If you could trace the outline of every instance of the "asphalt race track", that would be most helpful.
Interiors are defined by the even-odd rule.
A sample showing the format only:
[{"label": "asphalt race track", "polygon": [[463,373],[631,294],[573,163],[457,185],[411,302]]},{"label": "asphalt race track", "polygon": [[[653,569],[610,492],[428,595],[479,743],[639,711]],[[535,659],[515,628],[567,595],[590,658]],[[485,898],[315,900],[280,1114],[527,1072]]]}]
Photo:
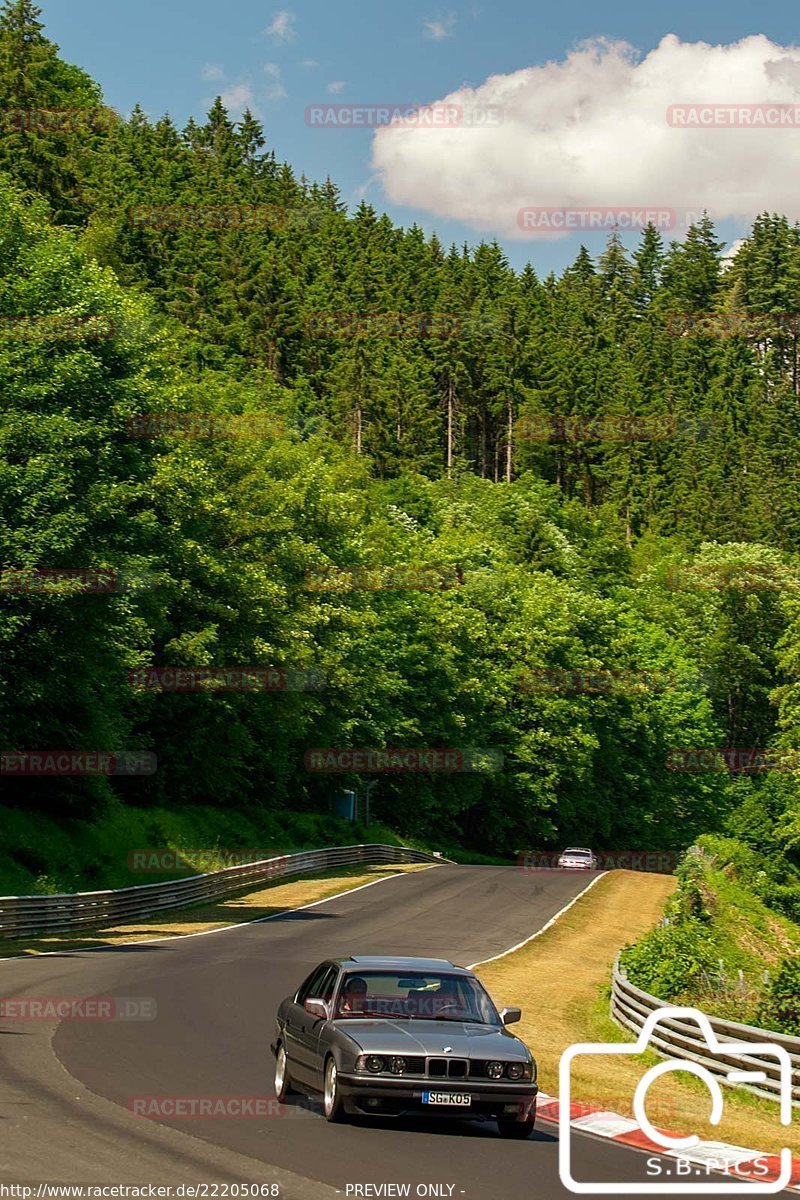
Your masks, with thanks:
[{"label": "asphalt race track", "polygon": [[[129,1111],[134,1096],[272,1096],[273,1060],[269,1050],[277,1005],[322,958],[353,953],[429,954],[467,965],[499,953],[534,933],[591,882],[586,873],[529,875],[514,868],[442,866],[381,882],[301,911],[219,933],[107,950],[68,953],[0,963],[1,997],[110,996],[155,999],[155,1019],[130,1021],[0,1022],[0,1183],[276,1184],[276,1193],[290,1200],[382,1194],[378,1190],[353,1191],[353,1185],[410,1184],[413,1197],[419,1185],[440,1185],[426,1194],[469,1200],[524,1200],[568,1196],[558,1177],[556,1126],[542,1122],[528,1142],[501,1141],[492,1126],[381,1121],[329,1126],[313,1100],[290,1104],[282,1117],[150,1120]],[[647,1155],[575,1133],[574,1172],[581,1181],[654,1182],[646,1173]],[[701,1183],[684,1196],[703,1195]]]}]

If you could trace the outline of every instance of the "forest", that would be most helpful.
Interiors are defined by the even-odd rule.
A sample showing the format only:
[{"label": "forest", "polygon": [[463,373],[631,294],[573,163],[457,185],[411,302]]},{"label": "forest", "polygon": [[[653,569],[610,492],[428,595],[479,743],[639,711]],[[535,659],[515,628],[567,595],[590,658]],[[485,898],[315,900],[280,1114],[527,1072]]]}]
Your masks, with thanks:
[{"label": "forest", "polygon": [[[800,229],[780,214],[763,213],[734,252],[722,245],[708,216],[670,245],[650,226],[633,252],[613,233],[598,257],[584,248],[559,277],[512,269],[498,242],[448,247],[416,226],[400,228],[366,202],[349,212],[334,182],[297,178],[251,112],[234,120],[218,99],[202,123],[115,113],[85,71],[62,60],[32,0],[6,0],[0,12],[0,734],[0,808],[89,821],[117,806],[328,813],[334,793],[373,781],[372,814],[403,837],[457,844],[502,856],[567,842],[612,849],[682,850],[703,833],[737,837],[769,859],[775,903],[800,916],[800,795],[793,749],[800,745]],[[147,756],[148,770],[75,775],[23,774],[25,755],[43,751]]]}]

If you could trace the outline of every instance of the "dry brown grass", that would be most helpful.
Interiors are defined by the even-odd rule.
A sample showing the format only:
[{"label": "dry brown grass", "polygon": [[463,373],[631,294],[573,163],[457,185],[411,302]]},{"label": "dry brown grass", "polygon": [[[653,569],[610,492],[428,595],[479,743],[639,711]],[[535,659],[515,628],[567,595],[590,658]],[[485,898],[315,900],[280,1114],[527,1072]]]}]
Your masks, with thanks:
[{"label": "dry brown grass", "polygon": [[428,864],[393,864],[383,866],[342,868],[285,881],[275,881],[255,891],[207,904],[155,913],[151,918],[123,925],[74,933],[50,934],[22,941],[0,941],[0,956],[28,956],[56,950],[84,949],[97,946],[110,946],[208,931],[259,919],[326,899],[353,888],[402,872],[430,869]]},{"label": "dry brown grass", "polygon": [[[557,1097],[560,1054],[569,1046],[584,1041],[608,1042],[634,1040],[613,1023],[608,1014],[608,995],[612,965],[619,951],[656,924],[676,883],[672,877],[617,870],[605,876],[547,932],[516,952],[478,968],[478,973],[499,1004],[520,1004],[524,1010],[519,1035],[530,1045],[538,1061],[541,1090]],[[658,1081],[650,1090],[647,1110],[656,1126],[775,1153],[786,1144],[800,1150],[796,1124],[788,1128],[778,1125],[777,1104],[730,1088],[724,1091],[726,1113],[721,1126],[711,1126],[707,1120],[711,1100],[705,1087],[691,1076],[669,1076]],[[572,1067],[572,1099],[630,1117],[633,1092],[646,1066],[661,1060],[652,1055],[609,1058],[578,1057]]]}]

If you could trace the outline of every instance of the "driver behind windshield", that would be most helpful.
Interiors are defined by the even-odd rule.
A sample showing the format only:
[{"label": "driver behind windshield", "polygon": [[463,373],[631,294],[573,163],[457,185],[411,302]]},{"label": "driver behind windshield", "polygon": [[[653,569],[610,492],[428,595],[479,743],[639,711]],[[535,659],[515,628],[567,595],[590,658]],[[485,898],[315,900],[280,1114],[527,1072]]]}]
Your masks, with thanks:
[{"label": "driver behind windshield", "polygon": [[499,1019],[487,995],[475,981],[443,976],[433,976],[409,978],[399,974],[377,972],[366,975],[350,975],[344,979],[337,1003],[337,1015],[342,1016],[364,1016],[415,1020],[470,1021],[497,1024]]},{"label": "driver behind windshield", "polygon": [[363,1012],[368,989],[366,981],[357,975],[347,979],[344,985],[340,1005],[341,1013],[359,1013]]}]

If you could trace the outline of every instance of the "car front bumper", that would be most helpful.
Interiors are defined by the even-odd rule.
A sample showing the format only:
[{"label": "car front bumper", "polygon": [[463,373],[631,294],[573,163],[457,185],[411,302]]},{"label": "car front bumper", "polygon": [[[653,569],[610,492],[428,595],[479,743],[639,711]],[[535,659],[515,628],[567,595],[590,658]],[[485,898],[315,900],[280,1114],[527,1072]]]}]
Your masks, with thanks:
[{"label": "car front bumper", "polygon": [[[508,1081],[493,1083],[483,1080],[444,1081],[386,1077],[366,1077],[360,1074],[340,1074],[336,1077],[346,1106],[351,1110],[376,1115],[418,1115],[428,1117],[466,1118],[503,1116],[508,1119],[530,1117],[534,1116],[538,1086],[535,1082],[514,1082]],[[423,1103],[423,1092],[431,1092],[470,1095],[470,1106],[452,1105],[432,1105]]]}]

